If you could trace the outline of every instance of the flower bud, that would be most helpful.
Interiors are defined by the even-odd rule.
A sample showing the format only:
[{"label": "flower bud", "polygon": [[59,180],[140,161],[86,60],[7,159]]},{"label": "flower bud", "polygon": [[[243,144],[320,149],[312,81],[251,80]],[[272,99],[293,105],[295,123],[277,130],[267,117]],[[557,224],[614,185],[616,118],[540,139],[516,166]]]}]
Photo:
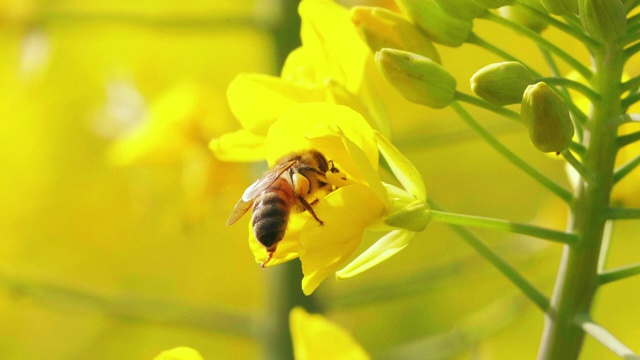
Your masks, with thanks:
[{"label": "flower bud", "polygon": [[389,82],[408,100],[423,105],[434,108],[444,108],[453,101],[456,90],[456,80],[447,70],[435,62],[425,57],[405,51],[385,48],[376,53],[375,60],[378,68]]},{"label": "flower bud", "polygon": [[481,15],[486,9],[475,4],[470,0],[435,0],[438,6],[445,12],[449,15],[463,20],[472,20]]},{"label": "flower bud", "polygon": [[[516,23],[518,23],[538,33],[547,28],[548,23],[541,19],[532,15],[527,11],[519,7],[513,6],[506,6],[499,9],[499,13],[504,17]],[[519,0],[523,3],[534,9],[544,13],[548,13],[538,0]]]},{"label": "flower bud", "polygon": [[440,61],[439,54],[429,39],[415,26],[403,16],[384,8],[374,7],[357,6],[351,9],[351,19],[355,26],[360,36],[374,53],[383,48],[393,48],[412,52],[429,58],[439,63]]},{"label": "flower bud", "polygon": [[512,4],[515,0],[472,0],[472,2],[479,6],[484,8],[487,9],[493,9]]},{"label": "flower bud", "polygon": [[540,82],[536,84],[528,86],[523,95],[521,110],[521,116],[523,123],[528,131],[529,137],[533,145],[542,152],[553,152],[560,153],[570,146],[574,132],[573,124],[570,118],[568,107],[562,98],[544,82]]},{"label": "flower bud", "polygon": [[525,66],[518,62],[512,61],[508,62],[495,63],[484,67],[476,72],[470,79],[472,91],[479,97],[492,104],[499,106],[521,103],[523,94],[526,88],[535,82],[533,76]]},{"label": "flower bud", "polygon": [[583,28],[594,38],[602,42],[610,42],[617,39],[625,33],[626,27],[626,14],[624,6],[620,0],[578,0],[579,15]]},{"label": "flower bud", "polygon": [[397,0],[397,3],[402,12],[406,15],[433,41],[448,46],[457,47],[466,41],[470,34],[472,27],[472,22],[468,20],[464,20],[451,16],[443,11],[434,0]]},{"label": "flower bud", "polygon": [[578,0],[540,0],[541,3],[548,12],[555,15],[563,15],[578,14]]}]

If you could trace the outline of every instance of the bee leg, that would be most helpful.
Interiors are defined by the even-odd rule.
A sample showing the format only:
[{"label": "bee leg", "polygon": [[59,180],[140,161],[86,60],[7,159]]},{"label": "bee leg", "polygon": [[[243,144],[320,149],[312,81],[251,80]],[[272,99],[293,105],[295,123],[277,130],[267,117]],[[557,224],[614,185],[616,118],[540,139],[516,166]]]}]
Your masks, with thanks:
[{"label": "bee leg", "polygon": [[275,254],[275,249],[271,250],[267,249],[268,251],[268,253],[267,258],[259,265],[263,268],[265,268],[266,264],[272,259],[274,252]]},{"label": "bee leg", "polygon": [[318,218],[315,212],[310,204],[302,197],[298,195],[298,199],[303,206],[313,217],[321,226],[324,225],[324,222]]}]

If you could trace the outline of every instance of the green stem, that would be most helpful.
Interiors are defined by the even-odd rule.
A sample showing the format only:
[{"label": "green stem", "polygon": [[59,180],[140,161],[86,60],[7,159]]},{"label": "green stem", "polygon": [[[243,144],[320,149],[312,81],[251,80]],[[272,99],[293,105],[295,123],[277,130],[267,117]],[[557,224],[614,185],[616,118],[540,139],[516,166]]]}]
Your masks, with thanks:
[{"label": "green stem", "polygon": [[608,270],[604,270],[599,273],[599,284],[602,285],[619,280],[625,279],[640,274],[640,263],[636,263]]},{"label": "green stem", "polygon": [[617,138],[618,147],[621,148],[628,145],[640,140],[640,131],[637,131],[637,132],[621,136]]},{"label": "green stem", "polygon": [[621,105],[623,109],[627,109],[632,105],[638,101],[640,101],[640,93],[632,93],[622,100],[622,105]]},{"label": "green stem", "polygon": [[581,144],[576,142],[572,142],[570,146],[570,150],[575,152],[581,156],[583,156],[586,150],[586,148]]},{"label": "green stem", "polygon": [[580,327],[586,333],[592,336],[596,340],[606,347],[619,357],[625,360],[640,360],[640,356],[636,354],[602,326],[594,322],[587,313],[583,313],[576,316],[575,321],[576,325]]},{"label": "green stem", "polygon": [[566,150],[561,153],[564,158],[586,181],[591,183],[595,181],[595,176],[587,169],[584,166],[569,150]]},{"label": "green stem", "polygon": [[566,87],[576,90],[588,98],[592,101],[596,101],[601,97],[597,93],[587,86],[578,82],[566,78],[554,77],[543,77],[535,80],[535,81],[540,82],[544,82],[550,85],[554,85]]},{"label": "green stem", "polygon": [[640,52],[640,42],[627,47],[624,51],[624,55],[626,60],[627,60],[637,53],[639,50]]},{"label": "green stem", "polygon": [[521,25],[504,18],[491,12],[486,12],[484,17],[489,20],[495,22],[513,30],[518,33],[528,37],[537,44],[542,47],[553,53],[563,60],[582,75],[587,80],[591,79],[593,74],[589,69],[569,54],[535,32]]},{"label": "green stem", "polygon": [[519,113],[515,111],[505,108],[493,105],[481,99],[462,92],[456,91],[455,95],[454,100],[465,102],[473,105],[493,112],[504,117],[514,121],[521,122],[521,118]]},{"label": "green stem", "polygon": [[613,179],[615,184],[621,180],[627,175],[640,165],[640,155],[639,153],[636,157],[615,170]]},{"label": "green stem", "polygon": [[607,219],[618,220],[636,220],[640,219],[640,208],[617,208],[613,207],[608,209],[607,214]]},{"label": "green stem", "polygon": [[[527,298],[537,305],[539,309],[545,312],[549,309],[549,299],[542,293],[521,274],[499,255],[492,250],[484,241],[463,226],[449,224],[448,226],[480,255],[488,261],[522,291]],[[432,200],[428,200],[432,210],[439,211],[444,210]]]},{"label": "green stem", "polygon": [[598,267],[602,242],[609,213],[609,200],[613,182],[613,171],[617,148],[617,129],[612,123],[612,119],[617,119],[622,112],[619,85],[624,64],[621,45],[606,44],[603,48],[595,50],[593,56],[594,77],[591,82],[594,90],[601,95],[601,100],[593,103],[589,121],[587,125],[590,134],[585,139],[587,149],[581,162],[596,179],[590,182],[582,178],[576,186],[569,224],[569,231],[579,236],[579,243],[564,248],[549,311],[545,319],[545,326],[538,359],[550,360],[563,359],[578,359],[584,339],[584,330],[574,322],[579,314],[590,314],[592,302],[598,287]]},{"label": "green stem", "polygon": [[460,118],[490,145],[495,150],[517,167],[519,168],[550,191],[568,203],[572,201],[573,197],[570,192],[525,161],[512,152],[505,146],[501,143],[469,114],[459,103],[453,102],[450,106],[460,117]]},{"label": "green stem", "polygon": [[577,236],[573,234],[525,224],[517,223],[501,219],[490,218],[484,217],[460,214],[431,210],[430,213],[431,221],[439,222],[448,224],[469,226],[501,231],[521,234],[552,241],[567,244],[573,244],[577,242]]},{"label": "green stem", "polygon": [[640,86],[640,76],[637,76],[625,82],[620,85],[620,88],[622,92],[634,90]]},{"label": "green stem", "polygon": [[483,49],[488,51],[505,60],[510,61],[515,61],[520,63],[527,67],[532,74],[536,77],[540,77],[541,74],[521,60],[515,57],[509,53],[501,49],[489,42],[483,39],[473,32],[472,31],[465,42],[476,45]]},{"label": "green stem", "polygon": [[545,23],[555,27],[578,40],[590,48],[596,48],[601,45],[597,41],[592,38],[588,36],[582,31],[566,24],[549,15],[538,10],[532,7],[525,3],[516,2],[515,6],[525,11],[533,17],[536,17],[541,20]]}]

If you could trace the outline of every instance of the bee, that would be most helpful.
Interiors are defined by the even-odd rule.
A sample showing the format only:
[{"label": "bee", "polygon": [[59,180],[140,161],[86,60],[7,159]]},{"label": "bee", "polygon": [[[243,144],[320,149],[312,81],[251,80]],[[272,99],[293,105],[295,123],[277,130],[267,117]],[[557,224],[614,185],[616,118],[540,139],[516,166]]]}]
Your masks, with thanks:
[{"label": "bee", "polygon": [[261,264],[262,268],[271,259],[277,247],[279,241],[284,237],[289,220],[290,213],[308,211],[311,215],[321,226],[325,223],[317,216],[312,206],[317,203],[319,199],[313,197],[320,189],[330,193],[332,187],[327,181],[325,174],[329,171],[338,172],[331,161],[327,161],[323,154],[315,150],[311,150],[303,153],[292,154],[283,158],[261,178],[247,188],[235,206],[226,224],[231,225],[239,219],[252,207],[252,225],[255,236],[260,243],[265,246],[268,253],[267,259]]}]

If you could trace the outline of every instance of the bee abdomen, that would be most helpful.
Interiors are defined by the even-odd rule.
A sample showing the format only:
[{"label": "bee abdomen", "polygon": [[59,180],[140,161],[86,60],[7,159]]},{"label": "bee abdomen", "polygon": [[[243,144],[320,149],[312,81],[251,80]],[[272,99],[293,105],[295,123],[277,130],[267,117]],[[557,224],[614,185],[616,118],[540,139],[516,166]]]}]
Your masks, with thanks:
[{"label": "bee abdomen", "polygon": [[280,191],[276,191],[270,192],[265,192],[255,201],[253,210],[252,223],[255,235],[258,241],[268,248],[280,241],[283,237],[287,227],[291,205],[292,205],[288,198],[281,196]]}]

